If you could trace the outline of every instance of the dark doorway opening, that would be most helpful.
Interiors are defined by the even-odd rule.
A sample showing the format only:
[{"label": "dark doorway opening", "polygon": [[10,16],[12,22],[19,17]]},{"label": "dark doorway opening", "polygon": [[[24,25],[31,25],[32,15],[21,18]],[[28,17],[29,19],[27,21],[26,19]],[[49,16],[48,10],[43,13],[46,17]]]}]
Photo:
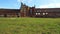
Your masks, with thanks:
[{"label": "dark doorway opening", "polygon": [[7,14],[4,14],[4,17],[7,17]]}]

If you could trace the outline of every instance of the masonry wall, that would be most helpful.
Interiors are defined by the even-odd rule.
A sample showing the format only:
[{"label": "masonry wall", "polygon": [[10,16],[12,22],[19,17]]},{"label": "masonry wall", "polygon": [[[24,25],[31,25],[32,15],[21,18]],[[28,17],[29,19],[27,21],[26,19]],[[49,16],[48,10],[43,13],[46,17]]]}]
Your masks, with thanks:
[{"label": "masonry wall", "polygon": [[[50,8],[52,9],[47,8],[49,9],[36,9],[34,13],[35,13],[35,17],[60,17],[60,9],[56,8]],[[37,14],[36,15],[36,13],[37,13]]]},{"label": "masonry wall", "polygon": [[17,17],[18,15],[19,10],[15,10],[11,9],[13,10],[9,9],[10,10],[6,9],[2,9],[1,11],[0,9],[0,17]]}]

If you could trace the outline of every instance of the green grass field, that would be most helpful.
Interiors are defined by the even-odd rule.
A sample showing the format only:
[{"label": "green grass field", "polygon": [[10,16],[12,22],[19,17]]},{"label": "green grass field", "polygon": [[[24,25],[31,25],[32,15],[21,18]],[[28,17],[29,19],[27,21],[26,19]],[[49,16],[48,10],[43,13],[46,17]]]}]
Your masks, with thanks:
[{"label": "green grass field", "polygon": [[0,34],[60,34],[60,18],[0,18]]}]

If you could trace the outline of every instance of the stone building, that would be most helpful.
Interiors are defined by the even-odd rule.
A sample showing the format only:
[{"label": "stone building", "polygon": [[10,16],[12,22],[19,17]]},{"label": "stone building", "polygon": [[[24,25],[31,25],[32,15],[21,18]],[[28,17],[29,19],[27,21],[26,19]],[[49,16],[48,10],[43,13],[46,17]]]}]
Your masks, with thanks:
[{"label": "stone building", "polygon": [[0,9],[0,17],[16,17],[20,16],[19,13],[20,15],[19,11],[21,10],[17,9]]},{"label": "stone building", "polygon": [[0,17],[47,17],[45,18],[50,17],[60,17],[60,8],[35,8],[35,5],[34,7],[30,7],[25,4],[21,3],[21,5],[20,9],[0,9]]}]

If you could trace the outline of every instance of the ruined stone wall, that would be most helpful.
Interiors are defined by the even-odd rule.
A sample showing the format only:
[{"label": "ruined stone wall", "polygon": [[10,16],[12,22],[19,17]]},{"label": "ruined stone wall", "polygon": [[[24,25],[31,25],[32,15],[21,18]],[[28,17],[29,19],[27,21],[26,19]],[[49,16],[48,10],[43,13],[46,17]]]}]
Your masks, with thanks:
[{"label": "ruined stone wall", "polygon": [[52,9],[53,8],[49,9],[36,9],[35,12],[35,17],[60,17],[60,9],[55,8],[57,9],[54,8]]},{"label": "ruined stone wall", "polygon": [[10,10],[6,9],[7,10],[4,9],[2,10],[0,10],[0,17],[17,17],[17,12],[19,12],[19,10],[12,10],[14,9]]}]

